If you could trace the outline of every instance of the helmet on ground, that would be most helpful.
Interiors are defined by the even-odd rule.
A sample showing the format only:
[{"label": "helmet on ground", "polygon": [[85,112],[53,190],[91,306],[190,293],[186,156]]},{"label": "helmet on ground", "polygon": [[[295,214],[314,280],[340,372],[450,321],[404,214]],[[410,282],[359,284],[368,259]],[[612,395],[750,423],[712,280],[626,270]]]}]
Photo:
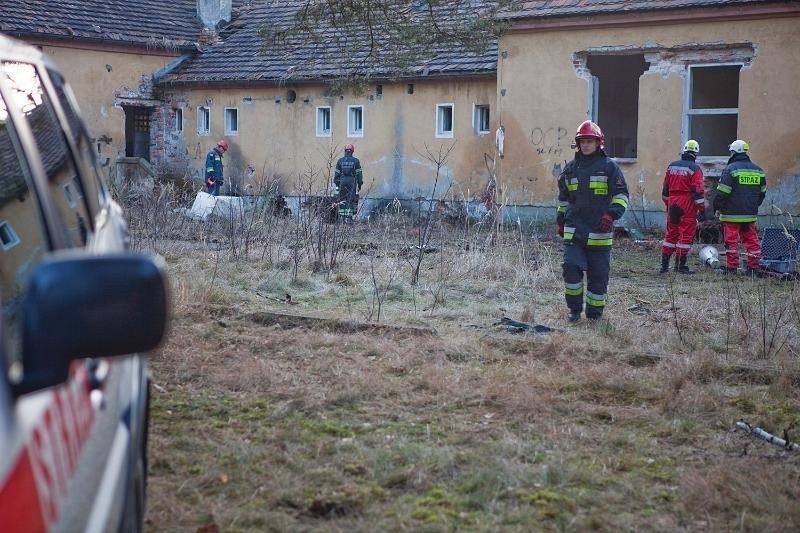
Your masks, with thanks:
[{"label": "helmet on ground", "polygon": [[749,145],[745,140],[738,139],[729,145],[729,151],[735,153],[746,153],[749,149]]},{"label": "helmet on ground", "polygon": [[354,152],[354,145],[350,143],[349,143],[345,145],[344,150],[346,152]]},{"label": "helmet on ground", "polygon": [[224,139],[222,139],[218,141],[217,146],[221,148],[226,151],[229,149],[228,144]]},{"label": "helmet on ground", "polygon": [[699,143],[695,140],[691,139],[685,143],[683,150],[685,152],[692,152],[696,154],[699,153],[700,149]]},{"label": "helmet on ground", "polygon": [[586,120],[580,124],[576,131],[575,138],[576,146],[578,143],[580,138],[594,138],[598,140],[602,146],[604,138],[602,131],[598,125],[590,120]]},{"label": "helmet on ground", "polygon": [[713,246],[708,245],[703,247],[699,252],[700,259],[704,264],[713,268],[717,268],[720,264],[719,257],[719,253],[717,249]]}]

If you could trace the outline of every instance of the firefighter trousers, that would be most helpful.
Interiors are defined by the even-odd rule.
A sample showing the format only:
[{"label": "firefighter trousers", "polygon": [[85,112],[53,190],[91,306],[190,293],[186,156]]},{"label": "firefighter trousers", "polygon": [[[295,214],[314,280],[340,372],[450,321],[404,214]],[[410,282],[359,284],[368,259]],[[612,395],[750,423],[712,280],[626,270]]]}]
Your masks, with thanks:
[{"label": "firefighter trousers", "polygon": [[689,253],[696,231],[696,213],[697,209],[691,196],[687,195],[682,195],[675,198],[670,197],[667,212],[667,220],[665,236],[662,246],[662,254],[670,257],[673,253],[678,257],[685,256]]},{"label": "firefighter trousers", "polygon": [[726,266],[730,269],[738,269],[739,265],[739,253],[738,249],[740,239],[746,251],[746,259],[747,267],[754,270],[758,269],[761,256],[761,248],[755,222],[723,222],[724,238],[726,249]]},{"label": "firefighter trousers", "polygon": [[[585,313],[587,318],[598,319],[602,316],[607,297],[607,290],[610,271],[611,247],[592,247],[566,242],[564,247],[563,277],[565,285],[565,297],[568,308],[574,312],[582,312],[585,299],[586,306]],[[584,272],[586,281],[584,288]]]}]

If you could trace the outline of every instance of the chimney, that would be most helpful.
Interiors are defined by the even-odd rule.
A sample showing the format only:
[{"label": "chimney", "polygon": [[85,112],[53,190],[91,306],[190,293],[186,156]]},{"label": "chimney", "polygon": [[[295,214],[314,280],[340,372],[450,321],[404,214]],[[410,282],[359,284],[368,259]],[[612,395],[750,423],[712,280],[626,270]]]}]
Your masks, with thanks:
[{"label": "chimney", "polygon": [[232,9],[232,0],[197,0],[197,13],[198,17],[202,22],[205,28],[213,30],[217,28],[221,21],[230,22]]}]

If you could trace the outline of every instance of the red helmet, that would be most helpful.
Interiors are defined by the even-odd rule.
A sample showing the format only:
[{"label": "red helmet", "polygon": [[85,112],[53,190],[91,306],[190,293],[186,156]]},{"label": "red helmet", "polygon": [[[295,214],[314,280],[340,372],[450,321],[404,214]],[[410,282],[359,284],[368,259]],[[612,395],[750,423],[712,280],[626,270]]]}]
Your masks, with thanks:
[{"label": "red helmet", "polygon": [[604,139],[602,131],[598,125],[590,120],[586,120],[580,124],[576,132],[575,139],[576,144],[578,143],[578,139],[583,138],[594,138],[598,140],[602,146]]},{"label": "red helmet", "polygon": [[349,143],[345,145],[344,150],[346,152],[354,152],[354,145],[350,143]]},{"label": "red helmet", "polygon": [[228,150],[228,143],[223,139],[218,141],[217,146],[221,148],[226,151]]}]

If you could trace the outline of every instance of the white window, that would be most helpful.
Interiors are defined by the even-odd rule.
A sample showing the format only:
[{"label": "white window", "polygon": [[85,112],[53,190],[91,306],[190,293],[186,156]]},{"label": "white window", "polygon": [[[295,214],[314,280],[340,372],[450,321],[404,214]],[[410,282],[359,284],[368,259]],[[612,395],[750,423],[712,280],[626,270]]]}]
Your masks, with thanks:
[{"label": "white window", "polygon": [[16,233],[11,226],[7,221],[2,221],[4,222],[0,222],[0,244],[3,250],[7,250],[18,244],[20,242],[19,238]]},{"label": "white window", "polygon": [[184,122],[183,109],[178,107],[175,111],[174,126],[174,132],[182,132],[183,130]]},{"label": "white window", "polygon": [[451,102],[447,104],[437,104],[436,109],[436,138],[453,138],[453,110],[454,106]]},{"label": "white window", "polygon": [[699,142],[701,149],[700,156],[728,157],[727,146],[737,137],[739,97],[739,75],[742,64],[716,64],[714,65],[690,65],[687,80],[685,104],[686,108],[684,128],[688,139],[694,139]]},{"label": "white window", "polygon": [[473,114],[473,125],[475,133],[480,135],[489,133],[490,129],[490,109],[488,105],[483,105],[475,104]]},{"label": "white window", "polygon": [[363,106],[348,106],[348,137],[363,137]]},{"label": "white window", "polygon": [[206,136],[210,135],[210,108],[205,106],[201,106],[197,108],[197,128],[198,134],[202,136]]},{"label": "white window", "polygon": [[238,117],[238,108],[228,108],[230,107],[224,109],[225,115],[225,135],[238,135],[239,130]]},{"label": "white window", "polygon": [[316,107],[316,135],[319,137],[327,137],[331,136],[331,108],[326,106]]}]

